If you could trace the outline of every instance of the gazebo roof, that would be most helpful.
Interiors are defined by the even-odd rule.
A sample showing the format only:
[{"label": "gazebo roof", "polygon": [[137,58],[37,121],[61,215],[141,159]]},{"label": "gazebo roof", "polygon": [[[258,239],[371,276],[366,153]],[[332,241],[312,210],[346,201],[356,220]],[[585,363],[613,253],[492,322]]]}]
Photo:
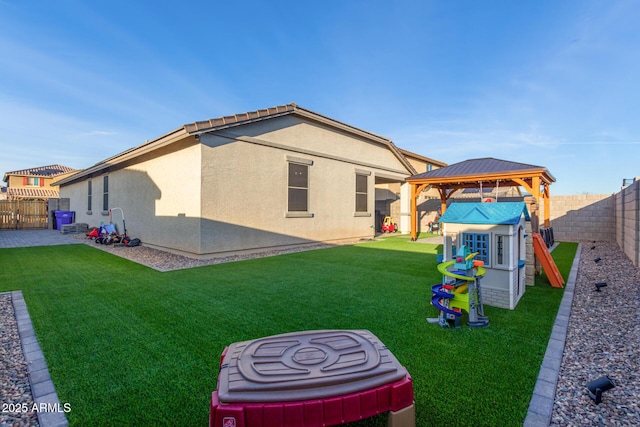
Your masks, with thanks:
[{"label": "gazebo roof", "polygon": [[[544,202],[544,225],[549,227],[550,196],[549,185],[557,180],[545,167],[491,158],[480,158],[467,160],[434,170],[411,176],[405,180],[411,185],[411,237],[414,241],[417,236],[417,199],[422,191],[428,188],[436,188],[441,197],[441,211],[444,215],[447,210],[447,200],[458,190],[470,188],[497,187],[522,187],[534,198],[537,203]],[[537,212],[532,211],[537,227],[538,221]]]},{"label": "gazebo roof", "polygon": [[[432,184],[459,184],[458,188],[469,186],[476,186],[478,182],[505,181],[515,178],[529,178],[535,176],[540,176],[543,183],[549,184],[555,182],[555,178],[545,167],[515,162],[492,158],[480,158],[467,160],[434,170],[412,176],[406,179],[409,182]],[[515,183],[511,185],[520,185]]]}]

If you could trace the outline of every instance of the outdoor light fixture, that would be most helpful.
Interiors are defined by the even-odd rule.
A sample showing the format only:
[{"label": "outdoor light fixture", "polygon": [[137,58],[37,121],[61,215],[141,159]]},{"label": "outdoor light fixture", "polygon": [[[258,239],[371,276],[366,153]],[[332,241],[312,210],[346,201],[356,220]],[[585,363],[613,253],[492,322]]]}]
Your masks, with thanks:
[{"label": "outdoor light fixture", "polygon": [[606,282],[598,282],[594,284],[596,289],[595,291],[600,292],[601,290],[600,288],[608,286]]},{"label": "outdoor light fixture", "polygon": [[602,260],[600,257],[596,257],[594,260],[595,263],[597,263]]},{"label": "outdoor light fixture", "polygon": [[602,393],[616,386],[613,380],[607,376],[603,376],[587,384],[588,393],[592,400],[597,404],[602,403]]}]

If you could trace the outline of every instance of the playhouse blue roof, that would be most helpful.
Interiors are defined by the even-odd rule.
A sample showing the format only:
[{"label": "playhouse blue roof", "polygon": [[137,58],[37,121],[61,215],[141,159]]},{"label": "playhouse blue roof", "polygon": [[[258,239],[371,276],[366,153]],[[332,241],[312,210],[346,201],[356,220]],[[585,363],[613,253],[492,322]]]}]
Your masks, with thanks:
[{"label": "playhouse blue roof", "polygon": [[525,202],[503,202],[493,203],[471,202],[469,203],[452,203],[447,209],[440,219],[440,223],[477,224],[495,224],[514,225],[518,223],[523,213],[526,220],[530,222],[530,218]]}]

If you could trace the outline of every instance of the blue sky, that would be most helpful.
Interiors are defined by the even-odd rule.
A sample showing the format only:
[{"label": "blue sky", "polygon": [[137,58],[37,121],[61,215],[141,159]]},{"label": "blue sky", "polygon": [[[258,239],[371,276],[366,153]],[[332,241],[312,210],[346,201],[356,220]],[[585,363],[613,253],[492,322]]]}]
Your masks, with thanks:
[{"label": "blue sky", "polygon": [[77,168],[85,167],[191,122],[294,102],[305,108],[392,139],[397,146],[450,164],[471,158],[491,157],[547,167],[557,180],[551,187],[551,194],[604,194],[618,191],[623,179],[639,175],[640,143],[640,2],[634,0],[524,1],[383,1],[369,0],[200,2],[126,1],[97,2],[0,0],[0,175],[7,171],[58,163]]}]

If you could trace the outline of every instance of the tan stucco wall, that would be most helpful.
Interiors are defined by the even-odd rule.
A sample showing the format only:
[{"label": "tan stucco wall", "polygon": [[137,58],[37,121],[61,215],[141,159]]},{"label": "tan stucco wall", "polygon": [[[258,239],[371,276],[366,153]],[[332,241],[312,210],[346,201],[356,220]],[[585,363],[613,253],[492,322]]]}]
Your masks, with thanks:
[{"label": "tan stucco wall", "polygon": [[[199,142],[193,137],[118,168],[109,173],[109,207],[120,207],[124,210],[129,234],[142,240],[146,244],[199,257],[316,242],[345,242],[374,236],[375,177],[400,181],[410,174],[397,157],[384,145],[293,117],[285,117],[244,126],[214,134],[202,134]],[[87,180],[61,186],[61,197],[69,197],[78,222],[85,222],[92,226],[109,221],[108,212],[102,213],[102,174],[93,178],[93,210],[87,213]],[[309,162],[309,216],[292,218],[287,212],[287,188],[288,164],[291,160]],[[368,214],[355,213],[355,172],[368,174]],[[114,214],[114,221],[120,226],[120,212]]]},{"label": "tan stucco wall", "polygon": [[[123,211],[129,236],[140,238],[145,244],[187,252],[198,253],[200,245],[200,145],[193,140],[175,147],[171,150],[159,151],[137,163],[109,172],[109,208],[120,207]],[[87,180],[60,187],[61,197],[68,197],[71,201],[70,210],[76,211],[76,222],[85,222],[91,227],[110,222],[109,211],[103,211],[103,178],[105,173],[92,178],[92,210],[87,212]],[[116,209],[112,215],[119,232],[123,232],[122,225],[122,216]]]},{"label": "tan stucco wall", "polygon": [[[243,127],[244,133],[252,136],[239,141],[203,134],[203,172],[202,179],[203,253],[241,250],[248,247],[256,249],[312,242],[345,241],[373,237],[375,217],[374,212],[375,197],[374,184],[377,175],[401,180],[408,175],[408,170],[401,174],[403,167],[395,156],[385,147],[295,119],[287,118],[280,123],[275,122]],[[309,212],[313,217],[290,217],[287,213],[287,183],[289,160],[309,163]],[[355,173],[369,173],[368,186],[368,215],[355,214]],[[383,167],[371,167],[374,163]],[[284,127],[271,128],[275,125]]]}]

